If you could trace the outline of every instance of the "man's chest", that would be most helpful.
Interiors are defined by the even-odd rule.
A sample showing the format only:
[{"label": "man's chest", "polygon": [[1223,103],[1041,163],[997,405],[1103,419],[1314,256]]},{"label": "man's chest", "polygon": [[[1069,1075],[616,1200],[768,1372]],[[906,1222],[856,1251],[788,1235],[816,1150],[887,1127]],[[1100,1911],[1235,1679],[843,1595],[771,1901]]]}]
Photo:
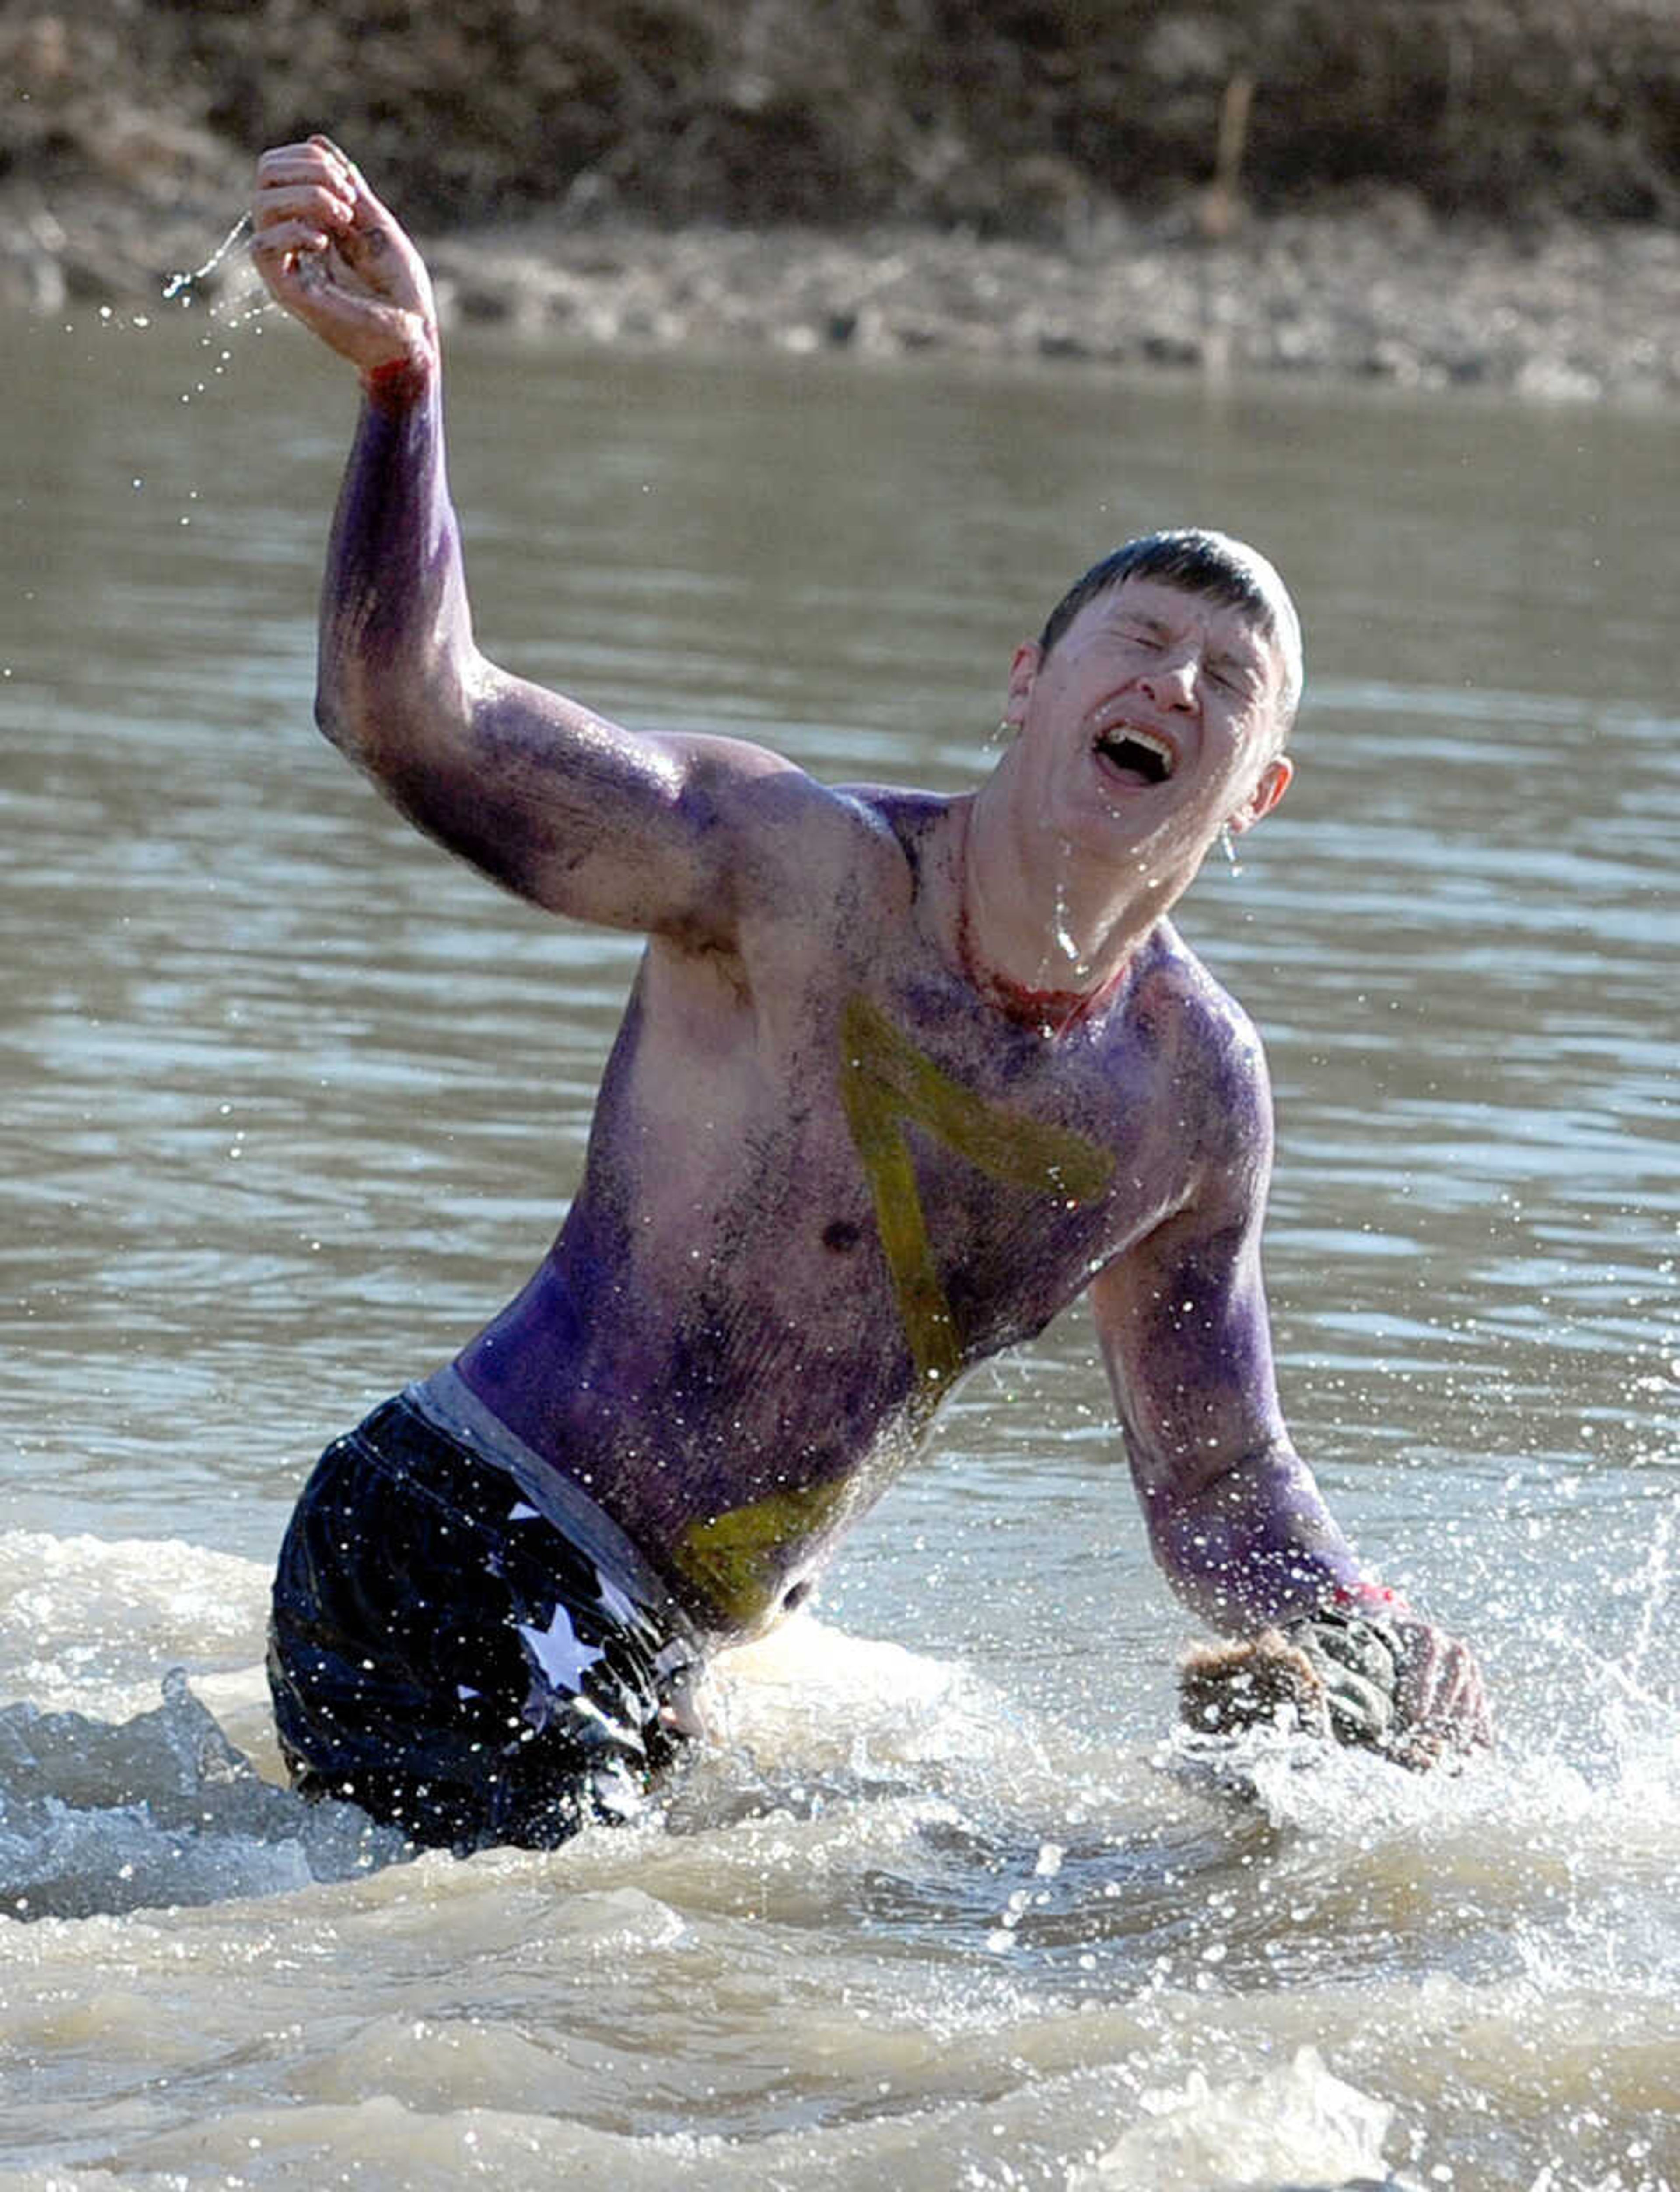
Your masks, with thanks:
[{"label": "man's chest", "polygon": [[625,1145],[652,1254],[663,1259],[678,1240],[698,1283],[760,1302],[762,1314],[817,1331],[835,1318],[895,1325],[920,1373],[937,1387],[965,1364],[1039,1329],[1101,1267],[1174,1206],[1184,1179],[1185,1139],[1159,1014],[1117,1009],[1046,1036],[988,1008],[968,985],[925,963],[833,955],[817,981],[709,1019],[709,1047],[670,1040],[663,1020],[637,1050]]},{"label": "man's chest", "polygon": [[1122,1024],[1065,1030],[1053,1041],[920,989],[860,984],[837,1002],[823,1132],[839,1160],[830,1175],[857,1207],[847,1236],[872,1238],[913,1358],[931,1383],[941,1384],[966,1363],[1039,1330],[1113,1256],[1154,1224],[1174,1201],[1182,1175],[1179,1144],[1166,1115],[1171,1099],[1149,1033]]}]

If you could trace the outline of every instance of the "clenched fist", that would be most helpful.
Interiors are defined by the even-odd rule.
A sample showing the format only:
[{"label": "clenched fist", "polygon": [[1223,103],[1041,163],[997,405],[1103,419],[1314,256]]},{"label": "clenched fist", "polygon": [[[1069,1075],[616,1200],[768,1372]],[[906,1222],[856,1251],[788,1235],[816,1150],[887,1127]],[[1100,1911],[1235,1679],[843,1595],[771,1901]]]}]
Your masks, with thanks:
[{"label": "clenched fist", "polygon": [[1192,1647],[1180,1667],[1182,1715],[1196,1730],[1225,1733],[1288,1717],[1307,1732],[1377,1750],[1412,1768],[1421,1769],[1489,1744],[1492,1732],[1481,1677],[1466,1647],[1402,1607],[1375,1618],[1330,1611],[1245,1641]]},{"label": "clenched fist", "polygon": [[252,206],[254,261],[276,301],[333,349],[350,359],[370,384],[388,374],[410,373],[424,376],[436,368],[438,348],[436,310],[430,283],[419,254],[396,220],[370,189],[352,162],[327,138],[316,134],[305,142],[266,151],[259,161]]}]

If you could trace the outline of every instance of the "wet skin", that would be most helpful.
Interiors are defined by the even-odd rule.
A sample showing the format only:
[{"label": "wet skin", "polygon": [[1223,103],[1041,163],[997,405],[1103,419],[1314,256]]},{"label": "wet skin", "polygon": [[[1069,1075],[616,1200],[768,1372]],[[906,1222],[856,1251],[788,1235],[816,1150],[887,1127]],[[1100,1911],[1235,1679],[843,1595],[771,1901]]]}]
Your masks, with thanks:
[{"label": "wet skin", "polygon": [[[558,1237],[527,1287],[461,1351],[458,1367],[483,1402],[618,1521],[715,1643],[750,1635],[802,1595],[847,1528],[911,1458],[956,1381],[1087,1293],[1154,1551],[1178,1594],[1218,1629],[1243,1633],[1325,1604],[1379,1599],[1289,1441],[1276,1395],[1259,1250],[1272,1134],[1264,1060],[1251,1029],[1165,919],[1222,822],[1256,820],[1288,781],[1273,735],[1286,665],[1246,614],[1143,580],[1088,605],[1050,654],[1017,650],[1007,706],[1022,734],[986,785],[962,797],[820,785],[772,753],[727,740],[638,735],[494,667],[476,651],[444,465],[441,382],[424,271],[401,233],[342,157],[317,141],[266,157],[258,200],[259,260],[280,300],[360,366],[366,393],[333,529],[323,596],[318,711],[323,728],[419,826],[508,888],[559,914],[641,932],[647,950],[599,1094],[584,1173]],[[1420,1634],[1420,1706],[1475,1720],[1481,1695],[1468,1655],[1402,1609]],[[1161,782],[1119,742],[1131,734],[1168,756]]]},{"label": "wet skin", "polygon": [[[905,1464],[960,1371],[1034,1333],[1100,1276],[1107,1301],[1125,1303],[1104,1330],[1125,1443],[1159,1553],[1175,1579],[1222,1627],[1279,1617],[1356,1579],[1356,1564],[1287,1441],[1275,1396],[1257,1252],[1270,1136],[1263,1061],[1247,1023],[1160,921],[1102,998],[1062,1025],[976,985],[948,916],[967,837],[969,802],[879,791],[834,791],[756,749],[639,739],[474,660],[443,476],[436,380],[413,399],[365,407],[329,555],[322,717],[423,827],[527,897],[650,931],[648,948],[598,1099],[584,1173],[561,1235],[527,1288],[464,1350],[458,1367],[493,1412],[591,1493],[671,1581],[703,1629],[724,1637],[757,1628],[812,1576],[844,1530]],[[445,736],[408,694],[411,659],[431,653],[428,679],[471,696]],[[882,1215],[924,1236],[927,1257],[891,1252]]]}]

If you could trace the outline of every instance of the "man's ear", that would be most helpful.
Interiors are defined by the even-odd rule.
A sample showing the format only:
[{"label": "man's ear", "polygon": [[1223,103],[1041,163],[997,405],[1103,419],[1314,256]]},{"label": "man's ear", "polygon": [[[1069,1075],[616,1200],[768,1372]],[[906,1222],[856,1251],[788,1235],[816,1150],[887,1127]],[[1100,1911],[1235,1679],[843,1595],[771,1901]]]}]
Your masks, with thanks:
[{"label": "man's ear", "polygon": [[1043,656],[1042,648],[1034,642],[1018,644],[1011,659],[1003,721],[1017,730],[1022,727]]},{"label": "man's ear", "polygon": [[1252,827],[1280,802],[1293,779],[1296,771],[1292,759],[1286,754],[1279,754],[1267,766],[1256,787],[1244,804],[1229,818],[1228,827],[1237,835]]}]

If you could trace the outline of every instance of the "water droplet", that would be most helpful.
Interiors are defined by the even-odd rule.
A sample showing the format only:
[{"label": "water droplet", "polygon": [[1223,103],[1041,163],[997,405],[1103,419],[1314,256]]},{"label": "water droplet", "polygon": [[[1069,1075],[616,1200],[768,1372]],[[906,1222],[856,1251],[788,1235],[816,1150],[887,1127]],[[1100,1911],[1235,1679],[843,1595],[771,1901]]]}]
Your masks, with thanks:
[{"label": "water droplet", "polygon": [[191,302],[191,293],[194,286],[211,274],[251,228],[251,215],[248,211],[242,213],[217,248],[200,266],[189,271],[179,271],[171,275],[164,283],[162,294],[167,302],[180,298],[185,304]]}]

